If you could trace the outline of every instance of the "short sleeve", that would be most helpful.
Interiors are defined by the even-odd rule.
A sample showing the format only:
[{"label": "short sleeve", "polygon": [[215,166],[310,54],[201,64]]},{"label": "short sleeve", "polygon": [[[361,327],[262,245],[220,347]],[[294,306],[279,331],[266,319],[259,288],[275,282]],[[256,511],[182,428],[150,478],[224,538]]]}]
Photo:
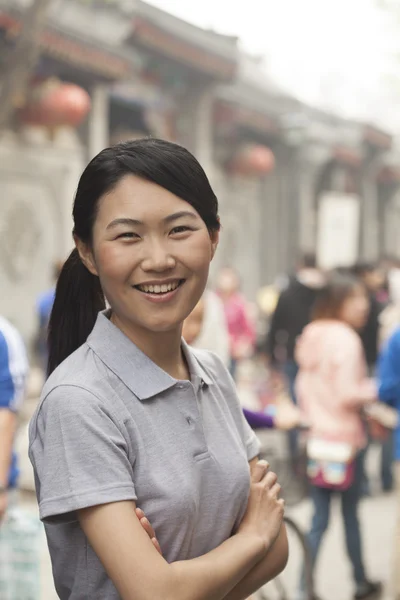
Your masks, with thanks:
[{"label": "short sleeve", "polygon": [[34,468],[41,520],[68,522],[76,520],[76,510],[101,504],[125,500],[137,500],[133,479],[132,457],[129,457],[129,447],[121,426],[104,403],[90,392],[78,386],[67,385],[54,388],[44,400],[30,426],[30,458]]}]

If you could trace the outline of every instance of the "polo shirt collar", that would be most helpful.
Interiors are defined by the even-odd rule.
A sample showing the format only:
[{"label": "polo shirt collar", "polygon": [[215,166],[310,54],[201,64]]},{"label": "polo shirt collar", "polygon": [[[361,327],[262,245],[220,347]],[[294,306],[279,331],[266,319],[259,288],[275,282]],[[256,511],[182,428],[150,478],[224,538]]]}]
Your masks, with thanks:
[{"label": "polo shirt collar", "polygon": [[185,356],[189,369],[192,381],[195,376],[203,383],[207,385],[212,385],[213,381],[207,373],[203,367],[201,363],[199,358],[190,346],[186,342],[183,338],[181,343],[183,352]]},{"label": "polo shirt collar", "polygon": [[[106,366],[141,400],[149,399],[175,386],[179,381],[172,377],[157,365],[146,355],[117,327],[109,320],[111,310],[106,310],[99,313],[94,327],[87,340],[87,344]],[[182,339],[182,347],[188,364],[191,377],[197,377],[208,386],[213,382],[205,371],[189,346]]]}]

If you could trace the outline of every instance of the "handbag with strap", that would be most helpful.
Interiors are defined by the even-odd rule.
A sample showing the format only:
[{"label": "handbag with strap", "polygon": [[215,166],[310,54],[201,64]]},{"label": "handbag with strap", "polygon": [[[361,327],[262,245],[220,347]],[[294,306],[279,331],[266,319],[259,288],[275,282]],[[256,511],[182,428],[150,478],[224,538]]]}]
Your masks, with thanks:
[{"label": "handbag with strap", "polygon": [[335,442],[324,440],[317,438],[310,438],[307,443],[307,474],[312,484],[316,486],[337,491],[343,491],[348,489],[352,484],[354,480],[355,468],[355,448],[350,444],[343,442]]}]

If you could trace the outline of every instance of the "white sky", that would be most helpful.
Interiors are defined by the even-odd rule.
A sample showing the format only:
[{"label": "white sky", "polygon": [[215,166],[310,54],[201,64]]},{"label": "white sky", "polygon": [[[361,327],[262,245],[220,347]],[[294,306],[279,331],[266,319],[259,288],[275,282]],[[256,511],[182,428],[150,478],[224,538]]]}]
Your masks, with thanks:
[{"label": "white sky", "polygon": [[[386,126],[400,127],[400,118],[395,107],[400,99],[400,56],[398,71],[387,55],[399,37],[398,46],[400,50],[400,25],[395,29],[393,19],[389,20],[376,8],[377,0],[244,0],[238,1],[226,0],[147,0],[161,8],[197,25],[240,37],[243,47],[251,52],[264,55],[269,72],[279,84],[304,100],[353,118],[372,119],[379,124]],[[396,85],[388,89],[385,73],[389,70],[394,71]]]}]

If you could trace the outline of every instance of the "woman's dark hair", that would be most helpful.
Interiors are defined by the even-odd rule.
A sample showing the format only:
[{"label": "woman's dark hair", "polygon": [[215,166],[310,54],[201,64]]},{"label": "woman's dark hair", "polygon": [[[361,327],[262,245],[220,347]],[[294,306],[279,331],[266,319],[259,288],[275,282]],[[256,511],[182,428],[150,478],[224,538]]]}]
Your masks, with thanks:
[{"label": "woman's dark hair", "polygon": [[[121,143],[102,151],[88,164],[79,181],[73,208],[73,235],[88,245],[92,245],[92,232],[98,209],[99,200],[106,194],[113,190],[126,175],[134,175],[160,186],[189,203],[200,215],[210,232],[218,231],[220,227],[218,216],[218,202],[204,171],[194,156],[186,149],[176,144],[158,139],[143,139]],[[52,372],[60,363],[85,342],[95,323],[98,312],[105,308],[105,301],[98,277],[91,274],[83,264],[75,247],[66,261],[58,279],[54,304],[49,323],[48,344],[49,351],[48,374]]]},{"label": "woman's dark hair", "polygon": [[350,273],[343,270],[337,270],[329,276],[326,284],[318,293],[314,305],[312,315],[312,320],[333,319],[339,319],[341,310],[346,299],[354,293],[357,288],[364,289],[364,287],[360,280]]}]

